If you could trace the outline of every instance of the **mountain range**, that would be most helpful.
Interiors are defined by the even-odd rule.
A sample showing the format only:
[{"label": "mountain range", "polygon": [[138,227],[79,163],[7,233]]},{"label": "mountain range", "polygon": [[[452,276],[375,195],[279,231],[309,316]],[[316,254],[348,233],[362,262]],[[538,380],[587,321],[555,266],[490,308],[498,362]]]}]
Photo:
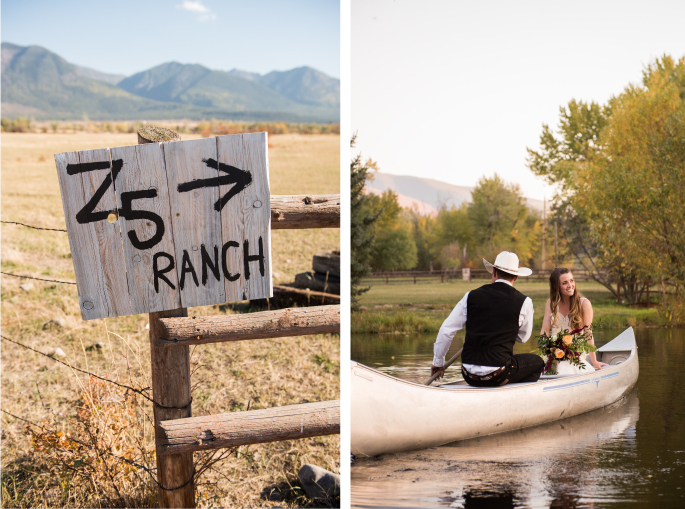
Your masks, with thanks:
[{"label": "mountain range", "polygon": [[110,74],[71,64],[58,55],[38,46],[23,47],[4,42],[1,49],[2,97],[2,115],[7,117],[30,116],[40,120],[63,120],[80,119],[85,115],[94,120],[186,119],[253,120],[302,122],[340,122],[340,81],[309,67],[303,67],[281,72],[276,71],[263,75],[235,69],[231,71],[216,71],[197,64],[166,63],[128,77],[122,75]]},{"label": "mountain range", "polygon": [[[474,187],[458,186],[432,179],[407,176],[402,176],[379,172],[375,172],[372,180],[367,182],[365,189],[367,193],[380,194],[387,190],[393,190],[398,196],[398,202],[403,207],[416,208],[421,215],[437,215],[438,210],[445,205],[448,209],[454,206],[458,207],[464,202],[470,202]],[[543,200],[526,198],[527,204],[529,208],[543,211]]]}]

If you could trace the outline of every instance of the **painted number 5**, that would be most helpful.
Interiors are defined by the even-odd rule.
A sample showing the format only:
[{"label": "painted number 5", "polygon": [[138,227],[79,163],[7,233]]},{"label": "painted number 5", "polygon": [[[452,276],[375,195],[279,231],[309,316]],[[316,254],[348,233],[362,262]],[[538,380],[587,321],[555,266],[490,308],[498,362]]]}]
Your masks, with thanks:
[{"label": "painted number 5", "polygon": [[[154,222],[156,229],[155,233],[150,239],[141,241],[136,232],[132,230],[128,232],[128,236],[133,246],[140,250],[149,250],[162,240],[165,230],[163,219],[158,215],[147,210],[132,210],[132,202],[138,199],[155,198],[158,192],[154,189],[135,191],[121,193],[122,206],[118,214],[128,220],[146,220]],[[76,219],[79,224],[83,224],[105,220],[113,211],[105,211],[95,212],[96,207],[109,188],[115,181],[123,167],[123,159],[118,159],[111,162],[112,171],[106,177],[93,196],[76,215]],[[108,170],[110,166],[110,161],[98,161],[98,162],[78,164],[68,164],[66,169],[68,175],[100,170]]]}]

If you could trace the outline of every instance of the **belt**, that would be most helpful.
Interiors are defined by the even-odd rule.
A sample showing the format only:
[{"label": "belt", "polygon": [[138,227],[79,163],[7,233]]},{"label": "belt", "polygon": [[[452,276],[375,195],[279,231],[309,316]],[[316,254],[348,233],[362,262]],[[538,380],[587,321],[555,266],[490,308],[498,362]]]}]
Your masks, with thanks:
[{"label": "belt", "polygon": [[469,378],[473,380],[483,381],[487,381],[505,372],[506,366],[502,366],[496,370],[486,375],[480,376],[469,373],[466,369],[462,367],[462,372],[464,376]]}]

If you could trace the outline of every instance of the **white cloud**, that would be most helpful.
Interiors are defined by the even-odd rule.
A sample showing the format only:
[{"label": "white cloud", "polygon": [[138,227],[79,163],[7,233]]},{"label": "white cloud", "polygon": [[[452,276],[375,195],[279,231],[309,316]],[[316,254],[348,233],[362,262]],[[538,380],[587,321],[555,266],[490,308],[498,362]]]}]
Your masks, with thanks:
[{"label": "white cloud", "polygon": [[199,0],[184,0],[178,8],[192,12],[199,15],[199,19],[202,21],[207,21],[216,19],[216,15]]}]

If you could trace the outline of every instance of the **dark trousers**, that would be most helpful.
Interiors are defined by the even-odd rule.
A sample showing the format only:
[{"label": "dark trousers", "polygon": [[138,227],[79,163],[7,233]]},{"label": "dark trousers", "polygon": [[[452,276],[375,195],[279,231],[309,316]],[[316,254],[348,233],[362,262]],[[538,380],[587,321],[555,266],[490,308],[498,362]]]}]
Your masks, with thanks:
[{"label": "dark trousers", "polygon": [[470,385],[476,387],[494,387],[504,385],[508,383],[529,382],[537,382],[545,367],[545,363],[539,355],[527,353],[512,356],[507,362],[503,372],[486,381],[479,380],[469,377],[462,367],[462,374],[465,381]]}]

